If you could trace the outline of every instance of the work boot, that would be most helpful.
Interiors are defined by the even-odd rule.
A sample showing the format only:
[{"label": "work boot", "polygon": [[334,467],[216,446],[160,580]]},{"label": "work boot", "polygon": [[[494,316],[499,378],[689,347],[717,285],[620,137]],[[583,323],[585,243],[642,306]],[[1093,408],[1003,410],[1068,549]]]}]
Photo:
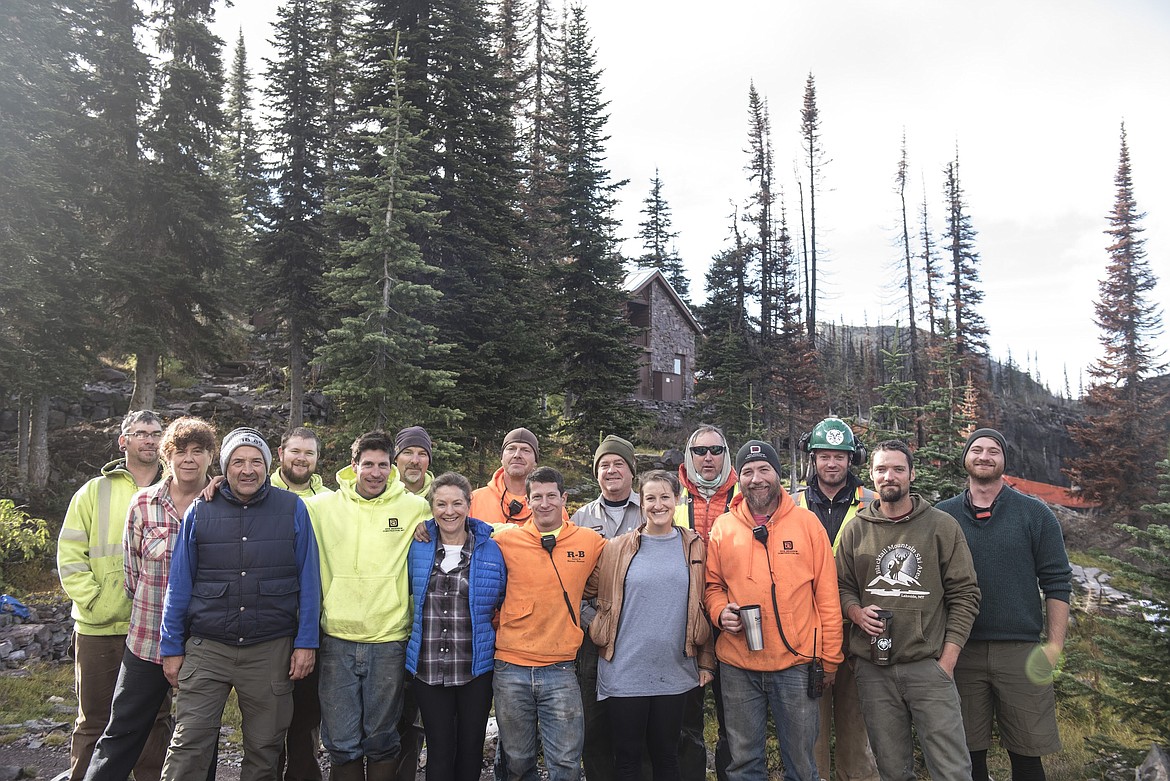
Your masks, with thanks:
[{"label": "work boot", "polygon": [[330,771],[330,777],[331,781],[366,781],[365,762],[364,758],[340,764],[331,764]]},{"label": "work boot", "polygon": [[401,761],[401,756],[392,759],[376,761],[371,760],[367,760],[366,775],[365,777],[366,781],[395,781]]}]

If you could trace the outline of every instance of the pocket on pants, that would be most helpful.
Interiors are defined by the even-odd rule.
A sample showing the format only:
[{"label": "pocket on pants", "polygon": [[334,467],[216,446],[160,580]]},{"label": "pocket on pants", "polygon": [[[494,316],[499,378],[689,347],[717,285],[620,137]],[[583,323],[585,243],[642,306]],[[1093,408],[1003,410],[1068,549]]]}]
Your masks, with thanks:
[{"label": "pocket on pants", "polygon": [[204,642],[202,638],[192,638],[187,641],[184,649],[185,653],[184,660],[180,669],[179,676],[179,682],[188,681],[198,671],[205,652]]}]

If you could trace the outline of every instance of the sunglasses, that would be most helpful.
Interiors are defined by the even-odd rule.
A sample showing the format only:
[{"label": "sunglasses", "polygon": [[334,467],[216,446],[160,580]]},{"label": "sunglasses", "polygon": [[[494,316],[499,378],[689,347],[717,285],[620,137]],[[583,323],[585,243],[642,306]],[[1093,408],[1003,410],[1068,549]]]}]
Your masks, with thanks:
[{"label": "sunglasses", "polygon": [[716,445],[712,446],[692,446],[690,449],[691,453],[698,456],[705,456],[709,453],[716,456],[722,455],[726,451],[726,447],[722,445]]}]

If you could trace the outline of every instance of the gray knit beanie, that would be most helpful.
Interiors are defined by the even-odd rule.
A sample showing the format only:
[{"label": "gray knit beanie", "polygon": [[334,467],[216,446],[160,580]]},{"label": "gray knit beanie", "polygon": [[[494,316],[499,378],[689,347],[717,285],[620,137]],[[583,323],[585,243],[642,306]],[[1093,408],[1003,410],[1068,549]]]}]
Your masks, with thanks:
[{"label": "gray knit beanie", "polygon": [[271,451],[262,434],[254,428],[246,427],[241,427],[233,430],[225,436],[221,445],[220,464],[221,471],[226,474],[227,465],[234,450],[241,446],[251,446],[260,450],[265,461],[265,472],[271,471],[272,459]]}]

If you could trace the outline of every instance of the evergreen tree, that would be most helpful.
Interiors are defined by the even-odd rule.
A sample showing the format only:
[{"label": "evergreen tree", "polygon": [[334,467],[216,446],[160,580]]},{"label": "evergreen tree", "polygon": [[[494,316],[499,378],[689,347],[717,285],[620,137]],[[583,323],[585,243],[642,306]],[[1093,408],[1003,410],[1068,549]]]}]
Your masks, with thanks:
[{"label": "evergreen tree", "polygon": [[977,234],[972,226],[959,176],[959,161],[957,157],[944,168],[944,193],[947,210],[946,227],[943,237],[943,243],[950,270],[950,300],[953,319],[953,331],[956,342],[956,354],[963,364],[967,384],[974,384],[973,379],[979,376],[980,356],[986,352],[987,327],[977,308],[983,299],[978,267],[979,256],[975,249],[974,240]]},{"label": "evergreen tree", "polygon": [[752,245],[759,272],[758,292],[760,305],[759,328],[761,341],[765,346],[771,342],[778,324],[775,311],[776,271],[773,253],[773,209],[775,197],[773,190],[773,168],[770,120],[765,100],[759,94],[752,83],[749,87],[749,115],[748,148],[749,161],[745,169],[754,188],[750,200],[749,210],[744,218],[755,228],[756,240]]},{"label": "evergreen tree", "polygon": [[[255,127],[244,37],[241,30],[238,35],[228,79],[228,93],[225,113],[226,131],[223,136],[223,164],[236,213],[246,229],[245,241],[255,236],[262,224],[264,209],[267,204],[268,192],[259,145],[259,133]],[[246,256],[250,254],[250,248],[246,242],[240,251]],[[285,9],[278,9],[278,15]]]},{"label": "evergreen tree", "polygon": [[108,305],[112,314],[123,326],[119,334],[124,348],[136,355],[135,386],[130,406],[135,409],[153,407],[159,360],[163,355],[181,355],[186,362],[213,356],[222,327],[222,304],[229,292],[217,277],[231,267],[233,238],[228,190],[214,172],[214,159],[224,122],[222,108],[223,76],[219,53],[223,43],[210,32],[214,0],[164,0],[155,14],[159,49],[166,57],[161,66],[158,100],[147,124],[145,138],[150,154],[143,166],[143,200],[127,229],[128,245],[117,268],[111,269],[112,282]]},{"label": "evergreen tree", "polygon": [[942,316],[945,306],[941,301],[943,294],[943,276],[939,261],[934,254],[934,244],[930,226],[927,199],[924,187],[920,216],[920,233],[922,270],[925,284],[927,315],[929,323],[930,343],[934,345],[938,330],[937,325]]},{"label": "evergreen tree", "polygon": [[913,402],[917,384],[907,369],[908,353],[901,344],[901,329],[896,327],[892,343],[890,347],[878,347],[885,375],[885,382],[874,389],[882,400],[870,408],[870,437],[876,441],[888,439],[899,439],[909,442],[916,436],[915,428],[921,409]]},{"label": "evergreen tree", "polygon": [[311,0],[292,0],[277,10],[273,41],[277,58],[267,64],[265,97],[269,116],[268,144],[273,162],[270,172],[274,194],[266,210],[267,229],[260,241],[266,305],[273,307],[281,329],[278,344],[286,350],[290,409],[288,427],[302,426],[306,360],[319,342],[324,305],[320,285],[331,243],[327,236],[326,197],[326,126],[325,27],[320,4]]},{"label": "evergreen tree", "polygon": [[931,390],[924,412],[925,429],[928,433],[926,445],[918,449],[916,459],[917,489],[929,499],[953,496],[965,487],[966,473],[962,463],[962,453],[966,438],[975,427],[974,390],[967,382],[962,360],[957,353],[957,345],[949,319],[945,318],[940,321],[937,343],[928,349],[928,380]]},{"label": "evergreen tree", "polygon": [[754,331],[746,308],[755,291],[747,269],[750,252],[740,232],[738,214],[731,219],[732,246],[714,257],[706,275],[707,301],[696,313],[704,329],[704,339],[698,344],[696,360],[696,394],[712,411],[714,419],[719,421],[730,441],[743,441],[759,435],[762,403],[754,384],[759,364]]},{"label": "evergreen tree", "polygon": [[434,221],[426,209],[425,174],[409,169],[421,139],[409,131],[412,109],[401,93],[401,59],[389,60],[388,106],[372,112],[373,134],[364,139],[365,147],[378,156],[373,176],[353,175],[347,182],[344,200],[333,206],[363,228],[359,234],[342,242],[340,257],[326,275],[327,290],[341,322],[329,330],[317,356],[331,377],[326,389],[334,399],[343,419],[354,429],[393,428],[416,424],[449,426],[459,413],[437,401],[454,382],[452,373],[430,368],[451,346],[441,341],[437,328],[421,321],[419,315],[434,306],[440,294],[423,280],[433,279],[439,270],[426,264],[410,235],[427,231]]},{"label": "evergreen tree", "polygon": [[1143,380],[1165,369],[1153,340],[1162,330],[1161,310],[1149,297],[1158,282],[1147,261],[1141,224],[1144,213],[1139,211],[1134,192],[1132,169],[1125,129],[1122,124],[1119,165],[1114,179],[1117,191],[1106,234],[1110,237],[1109,260],[1094,308],[1104,354],[1088,369],[1092,380],[1088,392],[1086,421],[1070,429],[1085,456],[1072,462],[1066,472],[1088,499],[1101,502],[1104,506],[1134,513],[1153,498],[1154,474],[1150,455],[1164,442],[1165,422],[1156,411],[1159,407],[1154,389]]},{"label": "evergreen tree", "polygon": [[662,193],[662,183],[657,169],[656,169],[649,194],[643,202],[644,206],[641,212],[646,218],[644,222],[639,223],[640,230],[637,235],[643,245],[643,255],[637,260],[641,266],[660,269],[683,301],[689,303],[689,284],[683,264],[674,247],[674,240],[679,234],[672,230],[671,210]]},{"label": "evergreen tree", "polygon": [[601,97],[600,72],[584,9],[576,5],[569,9],[555,91],[556,171],[564,183],[564,194],[554,210],[566,241],[566,257],[551,270],[562,320],[555,341],[561,369],[560,388],[565,395],[565,426],[579,450],[589,450],[601,434],[633,431],[646,417],[629,402],[637,381],[637,358],[632,339],[632,329],[624,315],[626,299],[621,260],[614,247],[613,193],[622,183],[612,182],[605,164],[606,103]]},{"label": "evergreen tree", "polygon": [[821,178],[821,170],[825,162],[823,149],[820,144],[820,117],[816,102],[816,93],[814,77],[811,72],[807,78],[801,114],[801,125],[800,129],[805,156],[805,162],[808,174],[808,190],[809,198],[808,217],[809,227],[808,231],[809,287],[806,305],[808,336],[815,344],[819,269],[818,265],[816,197]]},{"label": "evergreen tree", "polygon": [[[502,436],[519,420],[530,424],[539,418],[542,395],[555,381],[546,371],[549,361],[544,318],[543,272],[524,260],[519,251],[522,229],[516,196],[520,187],[517,140],[512,119],[516,103],[515,90],[493,44],[492,30],[483,4],[474,0],[435,0],[420,7],[381,3],[368,39],[366,58],[377,58],[379,29],[388,25],[401,29],[406,70],[405,86],[419,110],[411,129],[424,138],[414,163],[430,176],[424,188],[432,197],[433,223],[425,233],[413,233],[427,264],[442,270],[435,283],[444,298],[427,319],[453,347],[439,359],[439,368],[459,375],[459,382],[448,387],[441,402],[463,414],[458,429],[447,432],[449,439],[469,448],[495,451]],[[383,79],[365,79],[359,100],[368,101]]]},{"label": "evergreen tree", "polygon": [[[921,368],[921,356],[918,338],[917,315],[915,303],[915,273],[910,242],[910,232],[906,198],[907,173],[909,169],[905,133],[903,133],[901,154],[895,178],[900,204],[900,211],[902,230],[899,238],[903,250],[904,272],[903,288],[906,294],[906,304],[909,328],[908,327],[910,377],[913,384],[913,397],[914,407],[921,410],[925,402],[923,375]],[[925,444],[925,431],[919,418],[914,425],[916,445],[920,447]]]},{"label": "evergreen tree", "polygon": [[94,129],[84,118],[82,106],[86,75],[78,65],[85,37],[70,23],[82,10],[72,2],[23,3],[20,14],[0,26],[0,212],[0,271],[5,283],[0,302],[0,393],[17,395],[28,414],[21,417],[18,448],[27,454],[19,479],[37,489],[45,488],[49,475],[47,424],[49,393],[78,385],[98,333],[88,298],[94,272],[87,262],[94,248],[81,215],[90,204],[86,195],[95,173],[84,147]]}]

